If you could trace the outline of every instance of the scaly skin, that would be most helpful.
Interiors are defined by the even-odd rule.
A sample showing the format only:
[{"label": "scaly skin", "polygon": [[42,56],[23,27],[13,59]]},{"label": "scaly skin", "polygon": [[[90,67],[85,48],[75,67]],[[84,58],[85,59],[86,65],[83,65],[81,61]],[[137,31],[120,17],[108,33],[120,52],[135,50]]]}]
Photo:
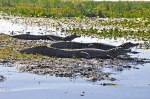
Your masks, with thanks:
[{"label": "scaly skin", "polygon": [[71,41],[76,38],[79,37],[81,37],[75,34],[69,35],[71,36],[63,37],[52,35],[32,35],[26,34],[22,34],[20,35],[15,35],[10,37],[26,40],[46,40],[59,41]]},{"label": "scaly skin", "polygon": [[37,47],[31,48],[19,51],[22,53],[31,54],[39,54],[48,56],[52,57],[67,58],[73,58],[71,57],[80,58],[113,58],[119,56],[117,55],[122,55],[130,51],[131,50],[126,50],[122,48],[116,48],[108,50],[95,49],[91,48],[87,49],[75,49],[71,50],[65,49],[66,50],[55,48],[44,46],[39,46]]},{"label": "scaly skin", "polygon": [[51,44],[51,47],[57,48],[68,49],[75,49],[90,48],[95,48],[100,49],[107,50],[118,47],[121,47],[125,49],[128,49],[139,45],[137,42],[136,44],[129,42],[125,43],[119,46],[109,45],[111,44],[99,43],[86,43],[72,42],[59,42]]}]

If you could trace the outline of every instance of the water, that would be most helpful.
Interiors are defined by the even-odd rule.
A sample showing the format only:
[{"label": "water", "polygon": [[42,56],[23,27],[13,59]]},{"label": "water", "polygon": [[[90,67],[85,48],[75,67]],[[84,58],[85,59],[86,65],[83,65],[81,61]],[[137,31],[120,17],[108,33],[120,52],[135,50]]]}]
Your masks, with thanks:
[{"label": "water", "polygon": [[[25,19],[20,19],[16,18],[16,17],[11,17],[11,18],[7,20],[3,19],[0,19],[0,32],[3,33],[10,35],[14,34],[15,35],[20,34],[24,34],[29,33],[35,35],[40,35],[48,33],[48,31],[52,31],[51,34],[57,33],[54,31],[57,31],[53,28],[50,28],[46,26],[38,26],[38,24],[29,23],[28,20],[33,20],[29,18]],[[15,18],[17,19],[15,21]]]},{"label": "water", "polygon": [[[150,76],[149,78],[150,70],[150,63],[146,63],[148,64],[140,65],[135,66],[141,69],[127,69],[123,71],[116,71],[111,69],[105,68],[105,69],[114,73],[110,76],[117,78],[118,80],[111,83],[115,83],[119,85],[117,86],[103,86],[100,84],[104,83],[108,83],[112,82],[107,80],[103,81],[92,82],[86,81],[82,78],[78,77],[75,79],[57,77],[48,75],[39,75],[27,73],[21,73],[16,70],[16,67],[6,67],[2,66],[3,64],[0,65],[0,75],[2,75],[7,78],[4,82],[0,82],[0,98],[3,99],[57,99],[99,99],[97,98],[106,99],[150,99]],[[47,33],[45,32],[50,31],[55,31],[51,33],[56,33],[55,28],[51,27],[46,28],[46,26],[27,25],[23,24],[13,24],[12,21],[8,20],[0,19],[0,32],[8,34],[12,33],[12,31],[17,34],[23,33],[30,32],[33,34]],[[118,45],[122,43],[127,41],[121,38],[120,38],[119,42],[116,40],[102,39],[87,37],[82,37],[74,40],[74,41],[81,42],[103,42]],[[133,56],[144,58],[149,58],[150,60],[150,50],[146,50],[136,49],[142,53]],[[61,33],[57,31],[57,34],[61,35]],[[134,42],[136,41],[131,41]]]},{"label": "water", "polygon": [[[103,82],[109,82],[109,81],[89,82],[82,80],[84,79],[78,78],[75,80],[71,80],[68,78],[63,78],[45,75],[40,75],[25,73],[20,73],[16,71],[14,67],[0,67],[0,74],[2,74],[8,79],[5,81],[0,83],[0,97],[3,99],[11,99],[9,98],[18,99],[52,99],[50,98],[57,99],[76,99],[76,98],[80,99],[84,98],[86,99],[99,98],[99,97],[105,99],[135,99],[133,98],[140,99],[149,99],[150,97],[149,95],[150,91],[150,76],[149,78],[150,69],[149,64],[147,64],[143,66],[139,66],[140,70],[126,70],[116,74],[118,75],[111,75],[116,77],[119,81],[112,82],[120,85],[118,86],[101,86],[100,84]],[[82,95],[85,91],[84,96],[80,96]]]}]

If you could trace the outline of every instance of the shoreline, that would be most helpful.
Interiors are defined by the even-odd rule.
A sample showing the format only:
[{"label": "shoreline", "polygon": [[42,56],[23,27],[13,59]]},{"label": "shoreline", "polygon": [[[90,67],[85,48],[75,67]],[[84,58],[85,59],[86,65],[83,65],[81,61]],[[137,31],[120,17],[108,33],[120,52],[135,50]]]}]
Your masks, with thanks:
[{"label": "shoreline", "polygon": [[[87,59],[79,58],[81,59],[73,58],[65,58],[49,57],[40,55],[26,54],[22,54],[18,52],[21,50],[37,46],[50,46],[53,41],[37,40],[21,40],[10,37],[8,35],[2,34],[0,36],[0,63],[2,63],[6,66],[13,66],[17,67],[17,69],[23,72],[27,72],[39,74],[48,74],[58,76],[62,76],[71,77],[78,76],[82,77],[88,81],[108,80],[112,81],[117,79],[110,77],[111,73],[112,72],[104,72],[102,67],[115,68],[120,72],[128,68],[139,69],[135,66],[142,63],[138,60],[130,60],[110,59],[100,59],[96,58],[92,59]],[[8,22],[9,20],[13,27],[13,24],[21,25],[26,28],[21,29],[23,28],[22,27],[16,30],[9,31],[5,34],[13,35],[27,33],[36,33],[37,36],[40,33],[38,32],[42,33],[46,32],[47,34],[51,34],[51,30],[53,31],[52,34],[64,36],[69,34],[71,32],[66,33],[61,31],[61,28],[66,28],[71,24],[72,27],[76,23],[82,22],[74,26],[78,27],[82,24],[87,26],[85,27],[90,28],[87,24],[83,23],[84,21],[86,22],[90,19],[85,20],[77,19],[76,18],[75,23],[72,23],[72,20],[68,20],[70,24],[67,24],[63,18],[61,22],[58,20],[55,21],[50,19],[35,19],[31,21],[31,18],[27,18],[21,17],[21,22],[17,17],[14,21],[13,17],[5,16],[4,19],[5,17]],[[94,39],[93,42],[101,42],[99,37],[96,33],[93,37],[97,37],[97,40]],[[145,49],[144,45],[140,45],[139,48],[140,50],[141,48]],[[32,31],[35,29],[33,28],[34,26],[38,27],[36,31]],[[118,42],[120,43],[127,42],[127,40],[122,40],[124,41]],[[111,20],[106,19],[104,22],[110,21],[111,23]],[[139,42],[145,43],[142,41],[136,41],[136,42],[141,43]],[[90,23],[91,24],[95,22],[91,20]],[[96,22],[101,21],[103,22],[103,20],[97,20]],[[104,30],[108,26],[104,27],[102,26]],[[60,30],[57,31],[56,27],[59,28]],[[31,28],[33,29],[33,30],[27,30]],[[135,62],[137,64],[132,64]],[[41,34],[39,35],[43,35],[45,34]],[[90,40],[87,40],[90,42],[91,38]],[[145,63],[147,62],[143,62],[143,64]],[[101,24],[100,26],[97,27],[101,27]],[[115,22],[114,19],[113,22]],[[58,27],[57,26],[61,25]]]},{"label": "shoreline", "polygon": [[[111,68],[118,68],[118,71],[122,71],[126,68],[130,68],[137,69],[136,65],[131,67],[130,64],[133,65],[132,62],[136,62],[137,63],[137,66],[140,62],[141,61],[133,60],[121,60],[116,58],[112,59],[102,59],[96,58],[90,59],[78,58],[80,59],[74,58],[62,58],[43,56],[42,55],[22,54],[18,53],[18,51],[27,48],[31,48],[33,45],[33,47],[43,45],[45,44],[46,46],[51,44],[50,41],[47,42],[39,40],[34,41],[30,40],[21,40],[7,37],[9,38],[6,40],[1,41],[1,46],[4,46],[5,50],[1,50],[1,52],[5,57],[6,58],[1,58],[1,63],[2,63],[6,66],[14,66],[18,68],[16,69],[22,72],[28,72],[38,74],[46,74],[53,75],[61,77],[72,77],[79,76],[88,81],[92,81],[93,82],[101,80],[108,80],[113,81],[117,79],[110,77],[111,73],[112,72],[103,72],[102,68],[104,67]],[[10,47],[9,45],[14,45]],[[130,66],[125,66],[128,64]],[[3,47],[0,48],[3,49]],[[9,52],[9,56],[8,54]]]}]

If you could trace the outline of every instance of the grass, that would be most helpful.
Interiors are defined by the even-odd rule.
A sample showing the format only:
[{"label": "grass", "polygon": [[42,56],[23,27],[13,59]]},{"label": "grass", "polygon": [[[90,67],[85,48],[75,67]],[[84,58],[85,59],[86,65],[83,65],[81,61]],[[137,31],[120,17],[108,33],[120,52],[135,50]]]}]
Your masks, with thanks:
[{"label": "grass", "polygon": [[[37,54],[35,55],[31,54],[27,54],[23,53],[23,54],[18,51],[26,48],[34,47],[35,45],[36,44],[32,44],[28,46],[26,45],[21,45],[18,43],[20,43],[23,41],[19,41],[18,39],[15,39],[3,34],[1,34],[0,37],[1,46],[0,51],[0,59],[17,59],[15,60],[20,59],[29,59],[27,60],[33,59],[37,59],[45,57],[46,56],[44,56]],[[14,42],[18,41],[17,42],[17,43]],[[36,46],[38,46],[37,44]]]},{"label": "grass", "polygon": [[58,17],[56,18],[65,17],[105,17],[116,18],[120,17],[131,18],[139,18],[143,17],[146,18],[150,18],[149,14],[150,10],[150,2],[134,2],[124,1],[112,2],[108,1],[96,2],[92,1],[74,0],[32,0],[0,0],[0,10],[6,12],[10,14],[17,15],[29,16],[40,17]]}]

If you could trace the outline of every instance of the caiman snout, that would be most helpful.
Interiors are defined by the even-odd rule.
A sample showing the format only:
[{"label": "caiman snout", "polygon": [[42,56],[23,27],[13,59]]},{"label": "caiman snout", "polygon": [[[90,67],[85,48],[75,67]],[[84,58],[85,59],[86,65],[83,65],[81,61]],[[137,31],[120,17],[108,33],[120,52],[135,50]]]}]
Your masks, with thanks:
[{"label": "caiman snout", "polygon": [[125,48],[123,49],[128,49],[139,45],[139,43],[134,43],[129,42],[125,43],[119,46],[120,47]]},{"label": "caiman snout", "polygon": [[118,47],[110,50],[110,54],[117,55],[122,55],[126,53],[131,52],[131,49],[125,49],[121,47]]}]

